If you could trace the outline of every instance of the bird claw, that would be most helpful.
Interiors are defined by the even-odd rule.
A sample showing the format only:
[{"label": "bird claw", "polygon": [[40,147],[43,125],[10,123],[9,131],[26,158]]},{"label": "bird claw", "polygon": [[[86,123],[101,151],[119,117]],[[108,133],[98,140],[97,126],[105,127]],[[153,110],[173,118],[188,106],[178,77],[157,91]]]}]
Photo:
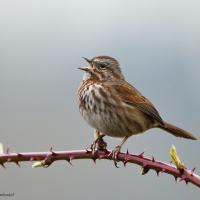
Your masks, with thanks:
[{"label": "bird claw", "polygon": [[114,162],[115,167],[119,168],[117,164],[118,160],[118,156],[120,152],[121,148],[121,146],[117,145],[119,146],[114,147],[116,148],[107,156],[111,156],[111,157]]},{"label": "bird claw", "polygon": [[102,135],[96,139],[92,144],[90,147],[90,149],[91,149],[94,154],[96,150],[105,150],[107,148],[107,144],[103,139],[104,135]]}]

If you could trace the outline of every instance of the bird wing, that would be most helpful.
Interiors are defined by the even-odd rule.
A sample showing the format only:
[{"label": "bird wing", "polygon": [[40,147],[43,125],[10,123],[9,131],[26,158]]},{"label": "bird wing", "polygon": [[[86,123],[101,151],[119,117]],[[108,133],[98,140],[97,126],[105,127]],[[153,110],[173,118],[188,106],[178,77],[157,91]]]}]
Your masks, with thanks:
[{"label": "bird wing", "polygon": [[135,88],[127,82],[122,81],[124,82],[114,85],[113,86],[117,94],[125,104],[138,108],[141,111],[154,119],[161,124],[165,124],[164,123],[158,112],[152,103],[146,98]]}]

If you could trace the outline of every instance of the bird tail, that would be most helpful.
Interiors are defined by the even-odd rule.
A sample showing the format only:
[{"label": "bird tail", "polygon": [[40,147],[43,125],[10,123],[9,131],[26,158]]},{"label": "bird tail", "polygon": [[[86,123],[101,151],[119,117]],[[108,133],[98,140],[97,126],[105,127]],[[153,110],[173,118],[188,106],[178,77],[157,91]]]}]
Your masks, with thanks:
[{"label": "bird tail", "polygon": [[164,121],[164,125],[158,127],[164,130],[177,137],[180,137],[193,140],[197,140],[197,137],[196,137],[191,133],[175,126],[169,123],[165,122]]}]

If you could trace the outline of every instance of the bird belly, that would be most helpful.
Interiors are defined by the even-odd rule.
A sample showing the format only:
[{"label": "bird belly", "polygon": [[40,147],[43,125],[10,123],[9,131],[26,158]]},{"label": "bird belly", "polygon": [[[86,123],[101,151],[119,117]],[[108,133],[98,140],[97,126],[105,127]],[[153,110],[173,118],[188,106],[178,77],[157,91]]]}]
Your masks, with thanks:
[{"label": "bird belly", "polygon": [[[106,96],[99,98],[102,100],[97,100],[98,94],[95,98],[92,94],[85,93],[80,100],[80,104],[79,109],[80,107],[80,112],[83,117],[91,126],[99,131],[104,134],[113,137],[122,137],[129,136],[141,133],[148,129],[149,127],[146,122],[145,119],[146,116],[140,111],[137,108],[133,107],[126,106],[121,103],[113,101],[113,98],[105,97]],[[88,90],[91,91],[91,88]]]},{"label": "bird belly", "polygon": [[144,120],[138,120],[138,116],[133,116],[133,115],[127,119],[127,117],[123,114],[122,113],[121,117],[119,113],[112,112],[112,115],[106,114],[110,112],[105,110],[103,111],[105,112],[98,113],[98,114],[86,111],[87,110],[81,109],[80,110],[80,111],[83,117],[91,126],[99,131],[104,134],[113,137],[122,137],[134,135],[142,133],[148,129],[143,121]]}]

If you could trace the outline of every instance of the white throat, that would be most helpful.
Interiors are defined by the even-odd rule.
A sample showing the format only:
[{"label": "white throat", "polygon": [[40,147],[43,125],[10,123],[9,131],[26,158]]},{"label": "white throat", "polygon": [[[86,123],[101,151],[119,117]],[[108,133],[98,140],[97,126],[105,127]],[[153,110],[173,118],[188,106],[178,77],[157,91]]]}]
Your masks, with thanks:
[{"label": "white throat", "polygon": [[83,76],[83,80],[86,80],[90,78],[91,76],[91,74],[87,72],[84,72]]}]

